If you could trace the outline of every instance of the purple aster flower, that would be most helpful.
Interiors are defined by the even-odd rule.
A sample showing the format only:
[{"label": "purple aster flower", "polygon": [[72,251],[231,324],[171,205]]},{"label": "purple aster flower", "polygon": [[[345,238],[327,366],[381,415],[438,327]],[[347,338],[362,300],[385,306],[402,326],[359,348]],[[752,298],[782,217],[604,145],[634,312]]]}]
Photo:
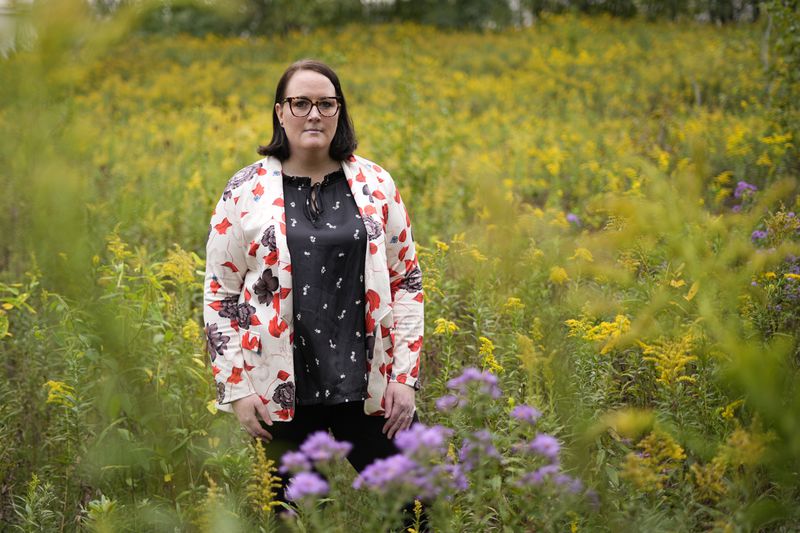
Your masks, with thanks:
[{"label": "purple aster flower", "polygon": [[451,389],[456,390],[466,396],[470,383],[479,383],[481,393],[486,394],[494,398],[499,398],[502,394],[498,384],[498,378],[489,371],[481,371],[473,367],[468,367],[463,371],[462,375],[448,381],[447,387]]},{"label": "purple aster flower", "polygon": [[515,407],[511,412],[511,416],[519,420],[527,423],[531,425],[535,424],[542,414],[540,411],[533,407],[525,404],[522,404]]},{"label": "purple aster flower", "polygon": [[441,496],[448,498],[455,492],[467,490],[469,486],[469,483],[460,464],[445,463],[436,465],[429,468],[418,467],[411,479],[419,498],[431,500]]},{"label": "purple aster flower", "polygon": [[464,439],[459,455],[459,460],[467,471],[474,469],[481,461],[485,461],[488,458],[500,459],[500,455],[493,443],[491,433],[486,430],[479,430],[469,437]]},{"label": "purple aster flower", "polygon": [[456,491],[464,491],[469,488],[469,484],[463,470],[459,464],[442,464],[435,466],[432,470],[433,474],[439,478],[441,488]]},{"label": "purple aster flower", "polygon": [[410,475],[418,467],[416,462],[402,454],[397,454],[385,458],[376,460],[365,468],[355,479],[352,486],[357,489],[364,487],[383,493],[399,489],[415,485],[411,482]]},{"label": "purple aster flower", "polygon": [[517,481],[517,485],[521,486],[530,485],[539,485],[546,479],[551,476],[558,474],[560,468],[555,464],[550,464],[541,467],[536,470],[525,475]]},{"label": "purple aster flower", "polygon": [[291,479],[285,491],[286,498],[291,501],[300,501],[309,498],[315,498],[327,494],[329,488],[328,483],[317,474],[309,472],[300,472]]},{"label": "purple aster flower", "polygon": [[758,190],[757,187],[744,181],[739,181],[735,189],[734,193],[734,197],[738,199],[756,192]]},{"label": "purple aster flower", "polygon": [[281,459],[281,465],[278,472],[296,474],[300,472],[306,472],[311,470],[311,464],[308,458],[304,453],[297,451],[291,451],[284,454]]},{"label": "purple aster flower", "polygon": [[337,441],[325,431],[318,431],[308,436],[299,449],[315,463],[326,462],[335,459],[344,459],[353,447],[350,443]]},{"label": "purple aster flower", "polygon": [[751,242],[759,244],[766,240],[768,236],[768,232],[761,230],[754,230],[751,235]]},{"label": "purple aster flower", "polygon": [[740,205],[735,205],[732,207],[732,211],[735,213],[739,213],[741,210],[742,206]]},{"label": "purple aster flower", "polygon": [[580,220],[578,216],[574,213],[570,213],[566,215],[566,217],[567,221],[576,225],[580,225]]},{"label": "purple aster flower", "polygon": [[560,446],[558,442],[553,436],[546,434],[538,433],[532,441],[527,443],[514,445],[514,449],[519,451],[536,453],[547,458],[553,463],[557,463]]},{"label": "purple aster flower", "polygon": [[439,425],[428,427],[421,423],[415,423],[410,428],[398,432],[395,438],[396,446],[408,456],[412,457],[416,455],[429,455],[433,453],[445,454],[447,450],[447,441],[452,435],[452,430]]},{"label": "purple aster flower", "polygon": [[583,485],[580,479],[567,475],[568,474],[559,473],[554,476],[553,480],[555,484],[564,488],[569,492],[573,494],[576,494],[582,490]]},{"label": "purple aster flower", "polygon": [[459,398],[453,395],[446,395],[442,396],[436,400],[436,408],[440,411],[444,412],[448,412],[454,408],[462,403]]}]

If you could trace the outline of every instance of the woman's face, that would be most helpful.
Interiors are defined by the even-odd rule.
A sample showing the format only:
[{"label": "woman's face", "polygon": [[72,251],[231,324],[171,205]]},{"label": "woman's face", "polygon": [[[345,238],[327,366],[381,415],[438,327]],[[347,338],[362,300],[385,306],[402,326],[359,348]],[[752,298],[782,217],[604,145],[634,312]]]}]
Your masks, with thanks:
[{"label": "woman's face", "polygon": [[[282,124],[289,143],[292,155],[302,152],[311,153],[319,151],[327,152],[337,130],[338,118],[338,113],[331,117],[321,115],[317,106],[313,106],[306,117],[295,117],[291,111],[289,103],[285,102],[275,107],[278,118]],[[287,83],[284,98],[303,97],[315,102],[323,98],[335,97],[336,93],[332,82],[325,76],[314,71],[306,70],[299,70],[293,74]]]}]

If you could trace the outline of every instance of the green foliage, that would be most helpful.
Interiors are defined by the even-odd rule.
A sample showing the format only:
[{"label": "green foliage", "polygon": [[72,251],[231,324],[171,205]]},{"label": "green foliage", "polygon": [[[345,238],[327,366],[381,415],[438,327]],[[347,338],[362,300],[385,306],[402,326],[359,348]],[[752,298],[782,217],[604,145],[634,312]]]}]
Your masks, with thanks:
[{"label": "green foliage", "polygon": [[767,33],[770,57],[767,59],[772,86],[773,112],[774,120],[793,133],[794,142],[792,148],[793,168],[797,171],[800,167],[800,153],[797,142],[800,137],[800,104],[797,97],[800,90],[800,3],[795,0],[774,0],[766,3],[771,33]]}]

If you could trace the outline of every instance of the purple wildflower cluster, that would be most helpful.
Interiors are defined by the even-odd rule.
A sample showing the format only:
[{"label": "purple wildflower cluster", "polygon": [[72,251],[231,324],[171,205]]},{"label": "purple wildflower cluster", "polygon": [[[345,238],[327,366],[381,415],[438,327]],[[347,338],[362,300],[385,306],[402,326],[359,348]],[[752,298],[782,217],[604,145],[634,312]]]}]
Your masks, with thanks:
[{"label": "purple wildflower cluster", "polygon": [[460,376],[450,379],[447,383],[447,387],[455,392],[454,393],[440,397],[436,402],[437,409],[443,412],[449,411],[456,407],[465,407],[468,403],[468,397],[470,389],[476,387],[481,395],[488,396],[493,399],[501,398],[502,392],[499,386],[497,377],[489,371],[481,371],[474,367],[467,367]]},{"label": "purple wildflower cluster", "polygon": [[424,499],[431,499],[441,495],[448,497],[454,492],[468,489],[468,484],[461,465],[449,461],[446,455],[449,439],[452,435],[452,430],[439,426],[428,427],[420,423],[416,423],[406,430],[398,432],[394,440],[401,453],[375,461],[364,469],[354,481],[353,488],[367,488],[383,494],[392,493],[408,493]]},{"label": "purple wildflower cluster", "polygon": [[325,495],[329,491],[328,483],[317,473],[311,471],[312,465],[321,466],[333,460],[345,458],[353,447],[350,443],[337,441],[325,431],[318,431],[308,436],[301,446],[299,451],[291,451],[284,454],[281,458],[281,465],[278,472],[294,474],[285,490],[286,498],[291,501],[302,501],[308,498],[314,498]]},{"label": "purple wildflower cluster", "polygon": [[519,486],[540,485],[548,480],[560,487],[572,493],[577,493],[581,491],[583,486],[581,481],[560,471],[560,444],[554,436],[543,433],[537,433],[533,440],[525,443],[514,445],[513,450],[527,454],[533,454],[546,459],[547,463],[533,471],[527,473],[515,482]]},{"label": "purple wildflower cluster", "polygon": [[733,206],[732,210],[737,213],[741,211],[744,206],[753,200],[758,189],[755,185],[743,181],[739,181],[734,191],[734,198],[740,202]]},{"label": "purple wildflower cluster", "polygon": [[531,425],[535,424],[542,414],[540,411],[533,407],[525,404],[521,404],[512,409],[511,414],[512,417]]},{"label": "purple wildflower cluster", "polygon": [[453,431],[442,426],[437,425],[428,427],[420,423],[416,423],[406,430],[398,432],[395,439],[396,446],[407,456],[417,458],[435,455],[441,456],[446,454],[448,446],[448,439],[452,436]]},{"label": "purple wildflower cluster", "polygon": [[754,230],[751,235],[751,240],[754,244],[759,245],[764,244],[767,240],[768,235],[768,231],[760,230]]},{"label": "purple wildflower cluster", "polygon": [[474,469],[480,462],[488,459],[501,460],[501,456],[493,443],[491,433],[486,430],[479,430],[464,439],[459,454],[459,459],[465,470],[470,471]]},{"label": "purple wildflower cluster", "polygon": [[317,474],[310,472],[300,472],[291,479],[285,491],[285,495],[288,500],[297,502],[326,495],[329,489],[328,483]]},{"label": "purple wildflower cluster", "polygon": [[311,470],[311,463],[307,456],[303,453],[298,451],[291,451],[284,454],[281,458],[281,465],[279,469],[279,473],[289,473],[296,474],[300,472],[306,472]]},{"label": "purple wildflower cluster", "polygon": [[337,441],[325,431],[318,431],[308,436],[304,443],[301,445],[300,450],[304,454],[317,465],[328,462],[335,459],[343,459],[348,455],[352,448],[351,443]]}]

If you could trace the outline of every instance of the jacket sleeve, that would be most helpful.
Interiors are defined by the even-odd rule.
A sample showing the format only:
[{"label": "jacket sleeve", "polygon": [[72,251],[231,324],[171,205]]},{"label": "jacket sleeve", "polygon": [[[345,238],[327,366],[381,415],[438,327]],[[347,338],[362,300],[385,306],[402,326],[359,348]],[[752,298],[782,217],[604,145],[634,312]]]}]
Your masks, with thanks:
[{"label": "jacket sleeve", "polygon": [[424,312],[422,278],[412,233],[410,218],[394,181],[391,176],[384,174],[388,207],[386,219],[385,239],[390,279],[394,324],[394,334],[393,361],[390,382],[398,382],[407,384],[419,390],[419,381],[420,361],[424,330]]},{"label": "jacket sleeve", "polygon": [[247,270],[247,265],[239,212],[230,190],[226,188],[211,217],[206,252],[203,310],[208,349],[215,381],[218,408],[231,412],[230,406],[220,407],[240,398],[253,394],[255,390],[245,369],[244,358],[241,346],[238,319],[247,311],[241,307],[249,304],[238,304]]}]

